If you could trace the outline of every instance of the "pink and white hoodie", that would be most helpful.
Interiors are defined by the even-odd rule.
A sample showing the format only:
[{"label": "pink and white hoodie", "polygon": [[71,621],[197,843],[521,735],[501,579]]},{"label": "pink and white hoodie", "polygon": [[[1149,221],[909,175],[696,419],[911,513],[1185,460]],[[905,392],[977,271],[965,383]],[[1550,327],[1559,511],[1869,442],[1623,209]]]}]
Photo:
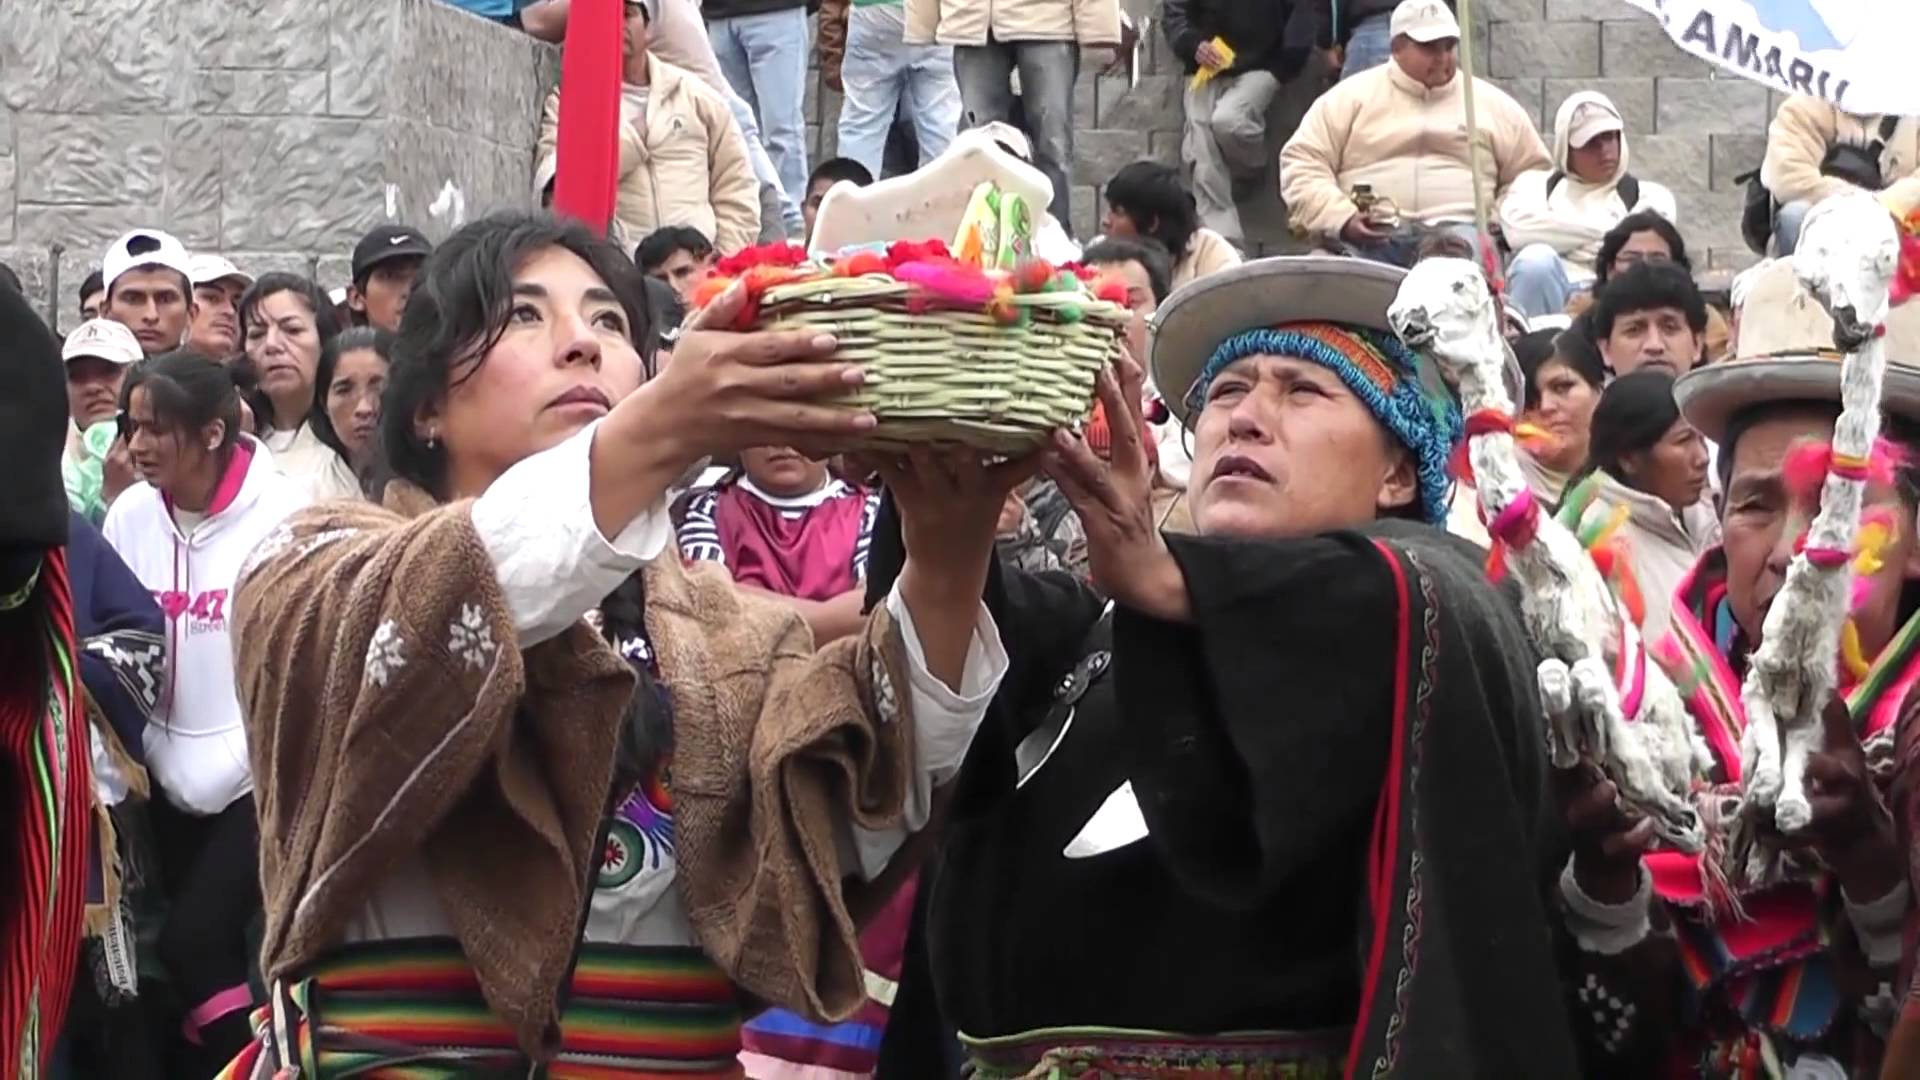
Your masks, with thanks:
[{"label": "pink and white hoodie", "polygon": [[257,544],[308,499],[302,486],[279,475],[265,446],[243,435],[204,515],[183,530],[169,498],[142,481],[115,500],[102,526],[105,539],[153,594],[167,620],[167,669],[159,704],[144,735],[148,771],[177,808],[196,815],[215,815],[253,790],[246,738],[236,691],[229,630],[230,600],[241,566]]}]

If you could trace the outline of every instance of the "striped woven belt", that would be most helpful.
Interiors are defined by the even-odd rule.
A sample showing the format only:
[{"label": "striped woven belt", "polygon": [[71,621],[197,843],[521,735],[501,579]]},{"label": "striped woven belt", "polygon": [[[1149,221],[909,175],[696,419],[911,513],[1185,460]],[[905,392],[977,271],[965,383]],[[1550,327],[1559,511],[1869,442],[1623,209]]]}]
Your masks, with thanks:
[{"label": "striped woven belt", "polygon": [[1342,1074],[1348,1034],[1344,1029],[1313,1032],[1258,1032],[1205,1036],[1097,1028],[1056,1028],[985,1040],[960,1035],[979,1080],[1209,1080],[1216,1077],[1237,1080],[1333,1080]]},{"label": "striped woven belt", "polygon": [[[375,1076],[384,1080],[445,1080],[488,1075],[527,1075],[512,1032],[486,1005],[474,973],[454,940],[434,938],[367,943],[337,949],[301,979],[283,987],[284,1029],[301,1080]],[[554,1080],[609,1080],[613,1078],[738,1078],[741,1016],[732,985],[698,948],[582,946],[563,1023],[561,1051],[543,1075]],[[280,1026],[267,1014],[259,1025],[264,1037]]]}]

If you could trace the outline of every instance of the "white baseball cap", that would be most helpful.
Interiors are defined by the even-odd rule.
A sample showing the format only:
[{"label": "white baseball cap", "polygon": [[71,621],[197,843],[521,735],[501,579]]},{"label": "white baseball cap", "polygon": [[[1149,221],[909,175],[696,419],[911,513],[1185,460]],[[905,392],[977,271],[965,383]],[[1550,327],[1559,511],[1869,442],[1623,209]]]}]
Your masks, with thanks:
[{"label": "white baseball cap", "polygon": [[96,318],[83,323],[66,337],[62,351],[63,363],[83,357],[95,357],[123,366],[139,362],[143,357],[143,350],[134,334],[122,323],[108,319]]},{"label": "white baseball cap", "polygon": [[149,229],[137,229],[120,237],[108,247],[103,258],[102,271],[105,286],[110,290],[118,277],[135,268],[156,265],[177,271],[191,280],[191,259],[187,250],[177,239],[165,232]]},{"label": "white baseball cap", "polygon": [[1576,108],[1571,119],[1569,130],[1569,145],[1576,148],[1584,147],[1601,135],[1623,131],[1624,125],[1618,112],[1597,102],[1586,102]]},{"label": "white baseball cap", "polygon": [[212,254],[197,254],[190,257],[188,275],[194,286],[229,280],[238,281],[243,289],[251,286],[255,279],[242,271],[224,257]]},{"label": "white baseball cap", "polygon": [[1403,0],[1393,12],[1390,24],[1390,32],[1393,37],[1404,35],[1417,42],[1428,43],[1446,39],[1457,39],[1461,37],[1461,28],[1451,8],[1442,0]]}]

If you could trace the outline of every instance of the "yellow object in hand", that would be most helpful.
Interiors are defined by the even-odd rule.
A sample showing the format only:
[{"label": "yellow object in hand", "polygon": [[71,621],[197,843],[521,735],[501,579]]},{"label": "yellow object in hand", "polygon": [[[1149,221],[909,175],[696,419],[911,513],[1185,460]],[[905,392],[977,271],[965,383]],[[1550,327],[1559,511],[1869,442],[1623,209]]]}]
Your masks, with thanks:
[{"label": "yellow object in hand", "polygon": [[1190,87],[1197,89],[1207,83],[1217,72],[1230,68],[1235,61],[1235,52],[1223,37],[1216,36],[1208,42],[1220,57],[1220,67],[1201,66],[1191,79]]}]

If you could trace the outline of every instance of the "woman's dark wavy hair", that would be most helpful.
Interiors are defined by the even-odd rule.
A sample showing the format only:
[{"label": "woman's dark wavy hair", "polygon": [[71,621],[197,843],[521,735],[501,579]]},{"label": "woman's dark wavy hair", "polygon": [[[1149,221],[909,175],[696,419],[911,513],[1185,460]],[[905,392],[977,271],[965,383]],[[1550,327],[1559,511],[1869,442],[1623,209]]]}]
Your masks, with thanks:
[{"label": "woman's dark wavy hair", "polygon": [[1681,416],[1674,394],[1674,376],[1663,370],[1643,369],[1618,377],[1606,386],[1592,414],[1587,462],[1568,486],[1568,490],[1596,471],[1602,471],[1628,486],[1634,486],[1619,464],[1629,454],[1647,451],[1660,442]]},{"label": "woman's dark wavy hair", "polygon": [[171,430],[176,436],[193,432],[216,420],[223,421],[224,433],[215,455],[224,464],[240,434],[240,401],[233,372],[194,350],[184,349],[140,361],[131,369],[121,388],[119,407],[123,412],[129,409],[133,393],[144,387],[157,424]]},{"label": "woman's dark wavy hair", "polygon": [[1167,250],[1176,264],[1184,257],[1193,236],[1200,226],[1196,203],[1177,168],[1151,161],[1138,161],[1122,167],[1106,185],[1105,198],[1109,205],[1127,214],[1141,233],[1159,241]]},{"label": "woman's dark wavy hair", "polygon": [[430,255],[417,276],[393,346],[380,423],[381,448],[389,475],[408,481],[440,499],[447,499],[447,452],[444,445],[428,446],[414,428],[421,408],[443,401],[450,389],[473,377],[505,332],[513,300],[513,273],[529,258],[547,248],[560,247],[584,260],[617,297],[648,372],[652,367],[650,318],[642,274],[618,247],[579,224],[544,213],[511,212],[492,215],[463,227]]},{"label": "woman's dark wavy hair", "polygon": [[[265,300],[280,293],[293,293],[301,297],[312,314],[323,354],[340,330],[333,304],[319,286],[312,280],[302,275],[284,272],[272,272],[261,276],[242,295],[238,308],[240,324],[240,349],[244,352],[251,325],[263,322],[260,307]],[[272,427],[274,418],[271,412],[257,418],[264,425]]]},{"label": "woman's dark wavy hair", "polygon": [[[448,454],[444,444],[429,446],[414,428],[421,409],[442,401],[451,388],[474,376],[506,330],[513,302],[513,273],[531,257],[549,248],[562,248],[581,258],[617,297],[646,370],[652,372],[652,330],[643,277],[624,252],[580,223],[541,213],[512,212],[493,215],[463,227],[432,253],[417,276],[393,347],[379,425],[385,477],[403,479],[442,499],[447,499]],[[603,636],[629,659],[639,680],[623,721],[613,801],[623,799],[630,786],[651,775],[672,744],[671,700],[645,662],[635,659],[634,642],[647,640],[643,619],[645,596],[641,576],[633,575],[601,605]],[[373,488],[385,486],[377,476]]]},{"label": "woman's dark wavy hair", "polygon": [[1658,233],[1667,245],[1671,254],[1671,261],[1690,274],[1693,269],[1683,236],[1674,224],[1662,215],[1652,211],[1640,211],[1627,216],[1604,236],[1595,263],[1596,285],[1603,285],[1611,278],[1613,264],[1632,236],[1638,233],[1650,231]]},{"label": "woman's dark wavy hair", "polygon": [[327,411],[328,390],[341,355],[369,349],[390,365],[394,336],[391,332],[373,326],[355,326],[342,331],[323,348],[317,367],[309,422],[316,437],[351,464],[351,455],[333,426]]}]

